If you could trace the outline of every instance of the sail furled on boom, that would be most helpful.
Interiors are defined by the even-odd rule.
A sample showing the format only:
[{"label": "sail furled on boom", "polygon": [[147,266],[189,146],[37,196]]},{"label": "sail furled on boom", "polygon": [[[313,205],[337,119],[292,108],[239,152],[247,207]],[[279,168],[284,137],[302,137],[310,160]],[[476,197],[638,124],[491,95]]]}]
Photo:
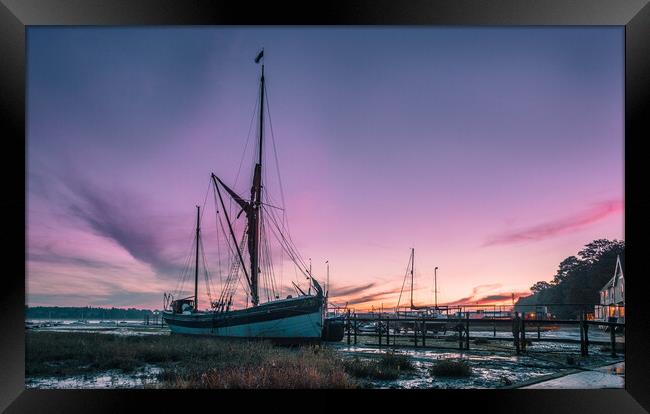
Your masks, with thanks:
[{"label": "sail furled on boom", "polygon": [[221,180],[216,175],[212,174],[213,176],[221,185],[231,197],[241,208],[244,212],[249,212],[247,211],[251,209],[251,204],[240,197],[235,191],[231,189]]}]

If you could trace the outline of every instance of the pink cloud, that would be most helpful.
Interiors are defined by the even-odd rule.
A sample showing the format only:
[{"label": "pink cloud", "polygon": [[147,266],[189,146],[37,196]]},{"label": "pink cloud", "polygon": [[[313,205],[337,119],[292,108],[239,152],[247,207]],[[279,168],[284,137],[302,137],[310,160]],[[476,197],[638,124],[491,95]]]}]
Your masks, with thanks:
[{"label": "pink cloud", "polygon": [[623,200],[609,200],[598,203],[591,209],[569,217],[567,217],[533,226],[519,230],[503,233],[489,238],[482,246],[487,246],[511,244],[527,241],[537,241],[578,230],[603,219],[610,215],[623,211],[624,207]]}]

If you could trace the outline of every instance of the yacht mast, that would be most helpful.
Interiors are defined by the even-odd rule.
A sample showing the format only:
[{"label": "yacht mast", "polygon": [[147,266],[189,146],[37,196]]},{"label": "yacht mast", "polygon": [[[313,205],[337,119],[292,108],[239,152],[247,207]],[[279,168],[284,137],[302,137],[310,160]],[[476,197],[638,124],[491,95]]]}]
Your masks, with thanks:
[{"label": "yacht mast", "polygon": [[196,312],[198,312],[198,272],[199,250],[200,226],[200,206],[196,206],[197,208],[197,215],[196,238],[196,247],[195,270],[195,274],[194,301],[194,307]]},{"label": "yacht mast", "polygon": [[[258,161],[255,167],[251,192],[251,197],[252,211],[249,217],[248,228],[248,234],[251,272],[250,276],[251,282],[251,301],[254,307],[259,304],[258,280],[259,272],[259,251],[260,233],[259,229],[262,181],[263,134],[264,120],[264,94],[265,90],[264,65],[262,62],[260,82],[260,104],[259,127],[259,146]],[[264,55],[264,50],[262,50],[255,59],[256,64],[260,62]]]},{"label": "yacht mast", "polygon": [[411,257],[411,295],[410,299],[411,303],[411,309],[415,308],[414,307],[413,302],[413,292],[414,272],[414,248],[412,248]]}]

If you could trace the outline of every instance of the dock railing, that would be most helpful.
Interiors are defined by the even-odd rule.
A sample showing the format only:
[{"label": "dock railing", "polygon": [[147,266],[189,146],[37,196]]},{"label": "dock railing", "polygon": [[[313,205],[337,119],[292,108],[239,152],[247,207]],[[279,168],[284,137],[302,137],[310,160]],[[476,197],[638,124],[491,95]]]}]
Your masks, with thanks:
[{"label": "dock railing", "polygon": [[[381,347],[420,347],[469,350],[471,340],[512,342],[516,353],[526,352],[527,345],[533,341],[562,343],[579,345],[581,356],[589,356],[589,345],[609,346],[613,357],[617,356],[617,335],[622,337],[617,331],[624,332],[624,323],[596,320],[591,319],[586,312],[580,312],[576,319],[554,319],[545,311],[543,315],[533,312],[519,312],[509,309],[509,316],[505,317],[505,310],[492,308],[492,312],[477,312],[470,309],[475,305],[456,306],[453,312],[445,313],[443,318],[440,313],[423,311],[419,315],[412,311],[356,313],[348,309],[345,315],[346,320],[344,340],[349,345],[358,345],[363,338],[365,345],[373,345]],[[576,339],[543,334],[550,331],[555,331],[563,327],[575,327],[579,331],[580,339]],[[609,331],[608,341],[590,339],[589,327],[599,327]],[[446,346],[440,342],[457,342],[458,346]],[[471,331],[484,333],[479,336],[472,336]],[[496,333],[505,331],[509,333],[501,336]],[[455,332],[453,336],[446,335],[449,332]],[[538,305],[546,310],[546,305]],[[484,334],[491,331],[491,336]]]}]

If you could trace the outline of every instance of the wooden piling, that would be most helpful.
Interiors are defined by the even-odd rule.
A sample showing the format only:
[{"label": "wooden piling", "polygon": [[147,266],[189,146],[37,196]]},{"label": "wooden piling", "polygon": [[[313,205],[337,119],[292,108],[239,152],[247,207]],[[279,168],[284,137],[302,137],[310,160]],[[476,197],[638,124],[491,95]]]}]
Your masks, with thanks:
[{"label": "wooden piling", "polygon": [[[350,311],[348,308],[347,313],[347,344],[350,345],[351,343],[351,324],[350,315]],[[356,319],[355,317],[355,321],[356,323]],[[356,338],[356,333],[355,336]]]},{"label": "wooden piling", "polygon": [[537,339],[541,339],[541,328],[540,330],[541,325],[538,321],[537,328]]},{"label": "wooden piling", "polygon": [[520,334],[521,338],[521,350],[525,352],[526,350],[526,340],[525,321],[525,313],[522,313],[521,324]]},{"label": "wooden piling", "polygon": [[354,344],[357,345],[357,337],[358,325],[356,313],[355,312],[354,329]]},{"label": "wooden piling", "polygon": [[414,318],[413,322],[414,340],[414,346],[417,347],[418,345],[417,325],[417,322]]},{"label": "wooden piling", "polygon": [[516,312],[515,311],[512,320],[512,331],[514,344],[517,356],[520,352],[519,337],[519,327],[520,329],[518,313]]},{"label": "wooden piling", "polygon": [[466,343],[465,349],[469,350],[470,348],[470,333],[469,335],[470,330],[469,326],[470,326],[469,312],[468,311],[466,315],[465,334],[465,345]]},{"label": "wooden piling", "polygon": [[584,325],[585,351],[585,356],[588,356],[589,354],[589,338],[588,334],[589,326],[586,319],[584,319]]},{"label": "wooden piling", "polygon": [[377,321],[378,342],[380,348],[382,345],[382,331],[381,316],[380,316]]},{"label": "wooden piling", "polygon": [[459,349],[463,350],[463,327],[462,323],[459,318],[459,324],[458,322],[457,327],[459,342]]},{"label": "wooden piling", "polygon": [[387,316],[386,319],[386,342],[387,346],[390,346],[390,329],[389,316]]},{"label": "wooden piling", "polygon": [[616,342],[615,331],[616,327],[614,325],[610,325],[610,330],[611,350],[611,355],[612,357],[616,357],[617,356],[616,351]]},{"label": "wooden piling", "polygon": [[422,346],[425,347],[426,345],[426,321],[425,316],[423,316],[422,321]]},{"label": "wooden piling", "polygon": [[580,344],[581,356],[586,356],[585,353],[584,331],[584,315],[582,311],[579,315],[579,319],[580,339]]}]

